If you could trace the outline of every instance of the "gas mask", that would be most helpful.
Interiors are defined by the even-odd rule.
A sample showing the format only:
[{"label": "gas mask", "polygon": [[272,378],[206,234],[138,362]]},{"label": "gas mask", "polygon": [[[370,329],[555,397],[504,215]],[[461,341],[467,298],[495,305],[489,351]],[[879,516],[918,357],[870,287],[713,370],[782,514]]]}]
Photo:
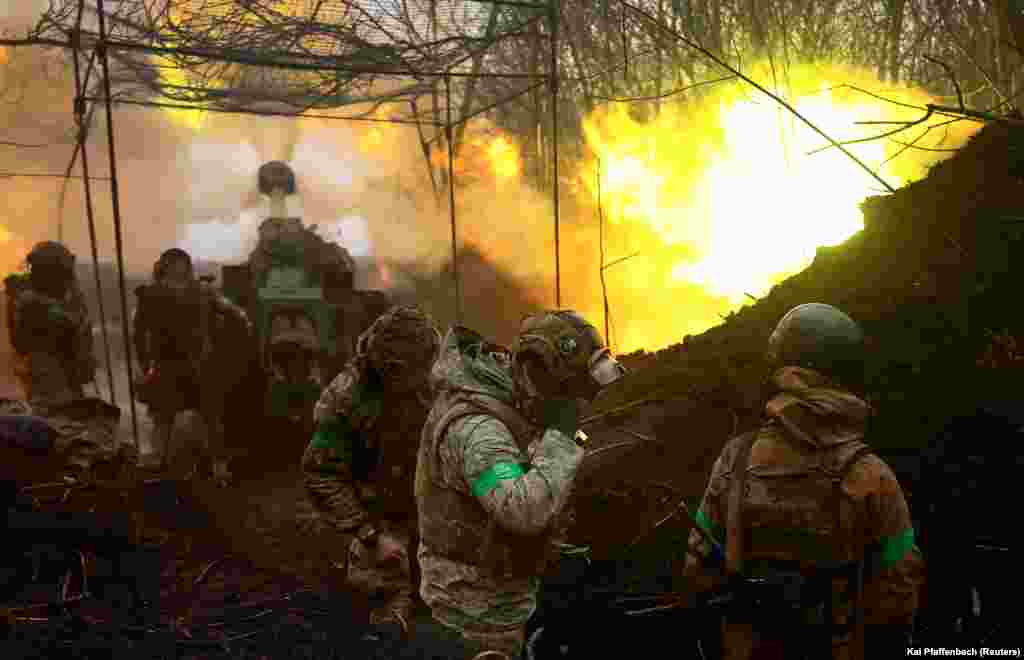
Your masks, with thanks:
[{"label": "gas mask", "polygon": [[514,361],[517,365],[525,399],[558,397],[583,399],[589,403],[605,388],[620,380],[626,373],[625,368],[614,358],[595,328],[574,311],[545,312],[527,318],[523,323],[516,345]]}]

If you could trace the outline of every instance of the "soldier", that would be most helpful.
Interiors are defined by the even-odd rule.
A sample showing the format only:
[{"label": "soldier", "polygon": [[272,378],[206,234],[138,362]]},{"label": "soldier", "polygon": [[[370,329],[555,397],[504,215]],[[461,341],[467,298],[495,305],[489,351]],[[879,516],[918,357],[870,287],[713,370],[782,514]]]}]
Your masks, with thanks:
[{"label": "soldier", "polygon": [[347,583],[383,602],[371,614],[371,624],[397,623],[404,628],[411,615],[414,590],[410,547],[415,545],[416,528],[413,483],[419,436],[431,404],[428,376],[440,343],[440,335],[430,317],[416,306],[396,306],[381,316],[359,337],[356,355],[323,393],[313,412],[317,429],[302,458],[305,488],[318,517],[344,538],[353,531],[357,532],[348,549]]},{"label": "soldier", "polygon": [[231,478],[223,446],[223,392],[218,392],[201,376],[204,365],[209,369],[217,329],[225,322],[230,322],[242,332],[252,332],[247,315],[208,284],[195,278],[191,257],[183,250],[175,248],[164,252],[154,266],[153,283],[136,288],[138,303],[133,321],[134,345],[141,375],[137,390],[138,399],[148,405],[154,421],[154,446],[161,454],[162,469],[168,468],[174,422],[178,413],[188,410],[198,410],[207,427],[208,439],[203,463],[205,472],[212,467],[213,477],[221,485],[226,485]]},{"label": "soldier", "polygon": [[96,367],[92,329],[87,308],[75,277],[75,257],[63,244],[48,241],[37,244],[27,256],[28,273],[8,276],[5,280],[7,298],[8,326],[12,345],[19,359],[16,374],[23,385],[27,399],[36,410],[42,412],[49,406],[57,406],[82,397],[84,385],[93,381]]},{"label": "soldier", "polygon": [[460,632],[467,653],[493,652],[517,659],[523,650],[526,623],[536,609],[540,575],[553,548],[553,539],[584,452],[575,442],[581,402],[592,400],[604,387],[621,378],[625,371],[611,356],[595,327],[573,311],[549,311],[525,318],[513,353],[487,342],[471,330],[456,326],[448,332],[432,375],[437,398],[423,431],[417,467],[416,489],[421,544],[418,555],[422,576],[421,594],[438,624]]},{"label": "soldier", "polygon": [[[768,401],[760,428],[729,441],[714,465],[696,521],[700,528],[691,530],[684,574],[707,586],[719,583],[723,561],[726,575],[761,576],[758,571],[795,563],[804,574],[825,561],[839,562],[873,558],[878,569],[866,577],[862,602],[864,623],[873,624],[845,638],[831,637],[832,657],[860,659],[863,649],[848,643],[865,632],[864,641],[903,645],[915,615],[923,566],[903,492],[891,469],[863,443],[871,411],[869,404],[851,392],[863,382],[863,335],[858,325],[839,309],[822,303],[797,306],[783,317],[769,339],[769,358],[775,369],[771,379],[778,393]],[[723,644],[726,658],[758,658],[760,653],[799,641],[772,634],[771,626],[755,627],[750,620],[734,617],[724,627]],[[856,615],[834,584],[839,624]],[[897,633],[895,638],[882,635],[883,630]],[[798,657],[792,650],[785,657]]]}]

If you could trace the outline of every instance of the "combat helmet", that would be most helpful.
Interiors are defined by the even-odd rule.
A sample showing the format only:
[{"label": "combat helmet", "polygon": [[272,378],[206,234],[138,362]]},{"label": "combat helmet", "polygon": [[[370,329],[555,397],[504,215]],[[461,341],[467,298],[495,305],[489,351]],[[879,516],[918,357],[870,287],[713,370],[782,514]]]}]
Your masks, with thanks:
[{"label": "combat helmet", "polygon": [[591,399],[601,389],[620,379],[625,373],[625,368],[613,358],[596,328],[576,312],[569,310],[554,310],[528,316],[523,321],[513,349],[513,363],[521,367],[529,360],[539,360],[555,383],[569,394]]},{"label": "combat helmet", "polygon": [[397,305],[389,309],[380,316],[360,335],[356,345],[356,353],[364,359],[388,382],[401,384],[410,378],[415,385],[428,372],[412,373],[408,369],[419,370],[430,365],[436,357],[440,348],[441,336],[431,316],[417,305]]},{"label": "combat helmet", "polygon": [[187,265],[189,272],[193,273],[193,265],[191,257],[186,251],[180,248],[171,248],[162,252],[154,266],[153,273],[154,279],[159,280],[163,278],[167,268],[170,263],[175,260],[183,260]]},{"label": "combat helmet", "polygon": [[281,161],[270,161],[260,167],[258,173],[258,187],[261,194],[269,195],[275,190],[283,190],[285,194],[292,195],[296,193],[296,182],[294,172],[287,164]]},{"label": "combat helmet", "polygon": [[769,338],[768,359],[775,367],[790,366],[799,366],[819,371],[845,384],[856,384],[861,376],[864,357],[864,335],[859,325],[845,313],[833,306],[821,303],[809,303],[797,306],[784,315]]},{"label": "combat helmet", "polygon": [[62,269],[70,273],[74,272],[75,256],[61,243],[53,241],[45,241],[36,244],[26,257],[26,261],[30,269]]}]

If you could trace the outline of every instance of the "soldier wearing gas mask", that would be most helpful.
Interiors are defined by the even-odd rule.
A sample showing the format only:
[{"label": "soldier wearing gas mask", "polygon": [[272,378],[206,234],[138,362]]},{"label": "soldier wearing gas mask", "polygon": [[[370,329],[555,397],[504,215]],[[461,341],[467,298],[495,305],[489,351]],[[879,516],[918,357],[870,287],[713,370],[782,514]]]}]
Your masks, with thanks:
[{"label": "soldier wearing gas mask", "polygon": [[26,257],[29,273],[9,275],[5,280],[9,331],[13,347],[19,359],[15,373],[22,383],[28,400],[39,412],[50,406],[58,406],[84,396],[83,385],[93,381],[96,367],[91,323],[84,299],[76,281],[74,255],[61,243],[48,241],[37,244]]},{"label": "soldier wearing gas mask", "polygon": [[[720,585],[723,577],[752,578],[764,582],[792,570],[806,577],[838,562],[864,561],[867,567],[861,604],[864,626],[858,626],[850,598],[851,584],[846,577],[827,585],[820,597],[834,600],[833,621],[821,621],[816,609],[800,612],[809,622],[838,624],[836,631],[826,625],[785,627],[769,618],[803,601],[792,595],[761,607],[752,622],[747,612],[727,616],[722,638],[724,657],[739,660],[774,657],[805,658],[798,645],[806,645],[810,630],[828,631],[813,656],[847,660],[903,654],[917,607],[923,567],[904,494],[891,468],[864,442],[872,409],[856,392],[862,386],[864,365],[863,332],[855,321],[834,306],[815,303],[796,306],[781,319],[768,341],[774,393],[765,406],[761,427],[732,439],[714,464],[706,491],[689,540],[690,553],[682,572],[706,587]],[[831,655],[820,647],[831,646]],[[854,624],[844,632],[837,628]]]},{"label": "soldier wearing gas mask", "polygon": [[153,283],[136,288],[138,303],[133,320],[134,344],[140,372],[137,376],[137,398],[148,406],[154,421],[154,447],[161,455],[162,467],[166,470],[170,458],[174,423],[178,413],[197,409],[208,429],[207,449],[202,466],[223,486],[231,480],[226,457],[223,453],[223,392],[218,392],[203,375],[213,373],[212,363],[216,361],[215,338],[225,323],[230,323],[237,336],[252,332],[247,314],[210,286],[196,279],[190,255],[181,249],[174,248],[164,252],[153,267]]},{"label": "soldier wearing gas mask", "polygon": [[468,654],[492,651],[517,659],[523,650],[526,623],[537,607],[539,579],[554,547],[552,541],[584,453],[575,441],[581,407],[626,372],[611,356],[595,327],[573,311],[549,311],[525,318],[512,352],[490,343],[466,327],[453,327],[444,340],[431,377],[437,398],[422,432],[416,479],[420,539],[421,595],[437,623],[460,632]]}]

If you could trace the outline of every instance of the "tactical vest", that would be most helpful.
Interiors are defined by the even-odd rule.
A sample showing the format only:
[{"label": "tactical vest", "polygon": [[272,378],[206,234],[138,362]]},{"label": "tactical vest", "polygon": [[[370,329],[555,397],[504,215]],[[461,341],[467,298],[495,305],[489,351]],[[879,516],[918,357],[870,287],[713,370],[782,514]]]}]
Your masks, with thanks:
[{"label": "tactical vest", "polygon": [[[74,359],[77,347],[77,330],[81,314],[74,290],[69,290],[62,301],[40,294],[33,289],[28,275],[11,275],[4,280],[8,298],[8,313],[13,320],[11,340],[17,351],[25,354],[44,353],[58,356],[63,359]],[[33,313],[28,312],[31,306]]]},{"label": "tactical vest", "polygon": [[158,362],[186,360],[191,361],[201,361],[203,354],[209,350],[208,343],[210,339],[210,310],[212,294],[207,287],[200,285],[190,287],[184,296],[173,295],[155,283],[138,287],[136,291],[140,307],[144,308],[149,327],[145,329],[152,339],[148,358]]},{"label": "tactical vest", "polygon": [[354,481],[372,486],[376,494],[373,502],[363,502],[373,509],[375,515],[382,518],[407,520],[412,517],[416,507],[413,484],[416,469],[417,447],[414,439],[421,430],[428,412],[428,404],[421,403],[414,395],[409,399],[387,408],[380,405],[370,407],[374,409],[372,414],[356,422],[359,431],[354,434],[352,469]]},{"label": "tactical vest", "polygon": [[432,551],[448,559],[481,568],[493,576],[524,578],[536,576],[543,572],[551,553],[551,530],[533,537],[506,532],[473,495],[461,492],[445,481],[440,459],[439,449],[453,423],[465,417],[482,414],[497,418],[510,430],[521,453],[521,462],[525,467],[529,461],[527,447],[540,430],[528,422],[517,410],[493,397],[477,393],[456,390],[442,393],[438,398],[423,429],[416,475],[416,492],[421,540]]},{"label": "tactical vest", "polygon": [[[863,658],[860,601],[869,541],[852,501],[841,485],[854,466],[873,450],[863,442],[852,441],[839,448],[821,448],[809,455],[798,465],[773,466],[763,474],[750,474],[748,467],[752,447],[763,432],[792,437],[782,422],[774,422],[769,427],[741,436],[732,470],[734,476],[727,494],[726,517],[726,563],[728,575],[760,578],[757,582],[791,584],[795,576],[818,581],[818,585],[774,591],[760,606],[770,605],[775,616],[785,610],[799,614],[805,623],[834,624],[820,641],[837,658]],[[723,632],[736,657],[751,657],[743,651],[745,635],[739,635],[727,616]],[[845,592],[852,602],[836,601],[837,588]],[[818,647],[811,657],[829,657],[822,647]],[[784,636],[769,643],[790,647]],[[810,638],[800,638],[796,644],[807,644]]]},{"label": "tactical vest", "polygon": [[[770,474],[750,474],[748,467],[750,452],[760,433],[754,432],[742,437],[733,470],[735,476],[728,497],[726,524],[728,532],[727,560],[733,572],[742,572],[745,560],[796,561],[811,566],[816,563],[848,560],[861,557],[864,546],[860,523],[852,506],[843,506],[853,502],[842,489],[842,483],[855,464],[873,450],[864,442],[854,441],[839,448],[821,449],[805,457],[802,464],[770,467]],[[785,429],[770,426],[768,431],[786,435]]]}]

